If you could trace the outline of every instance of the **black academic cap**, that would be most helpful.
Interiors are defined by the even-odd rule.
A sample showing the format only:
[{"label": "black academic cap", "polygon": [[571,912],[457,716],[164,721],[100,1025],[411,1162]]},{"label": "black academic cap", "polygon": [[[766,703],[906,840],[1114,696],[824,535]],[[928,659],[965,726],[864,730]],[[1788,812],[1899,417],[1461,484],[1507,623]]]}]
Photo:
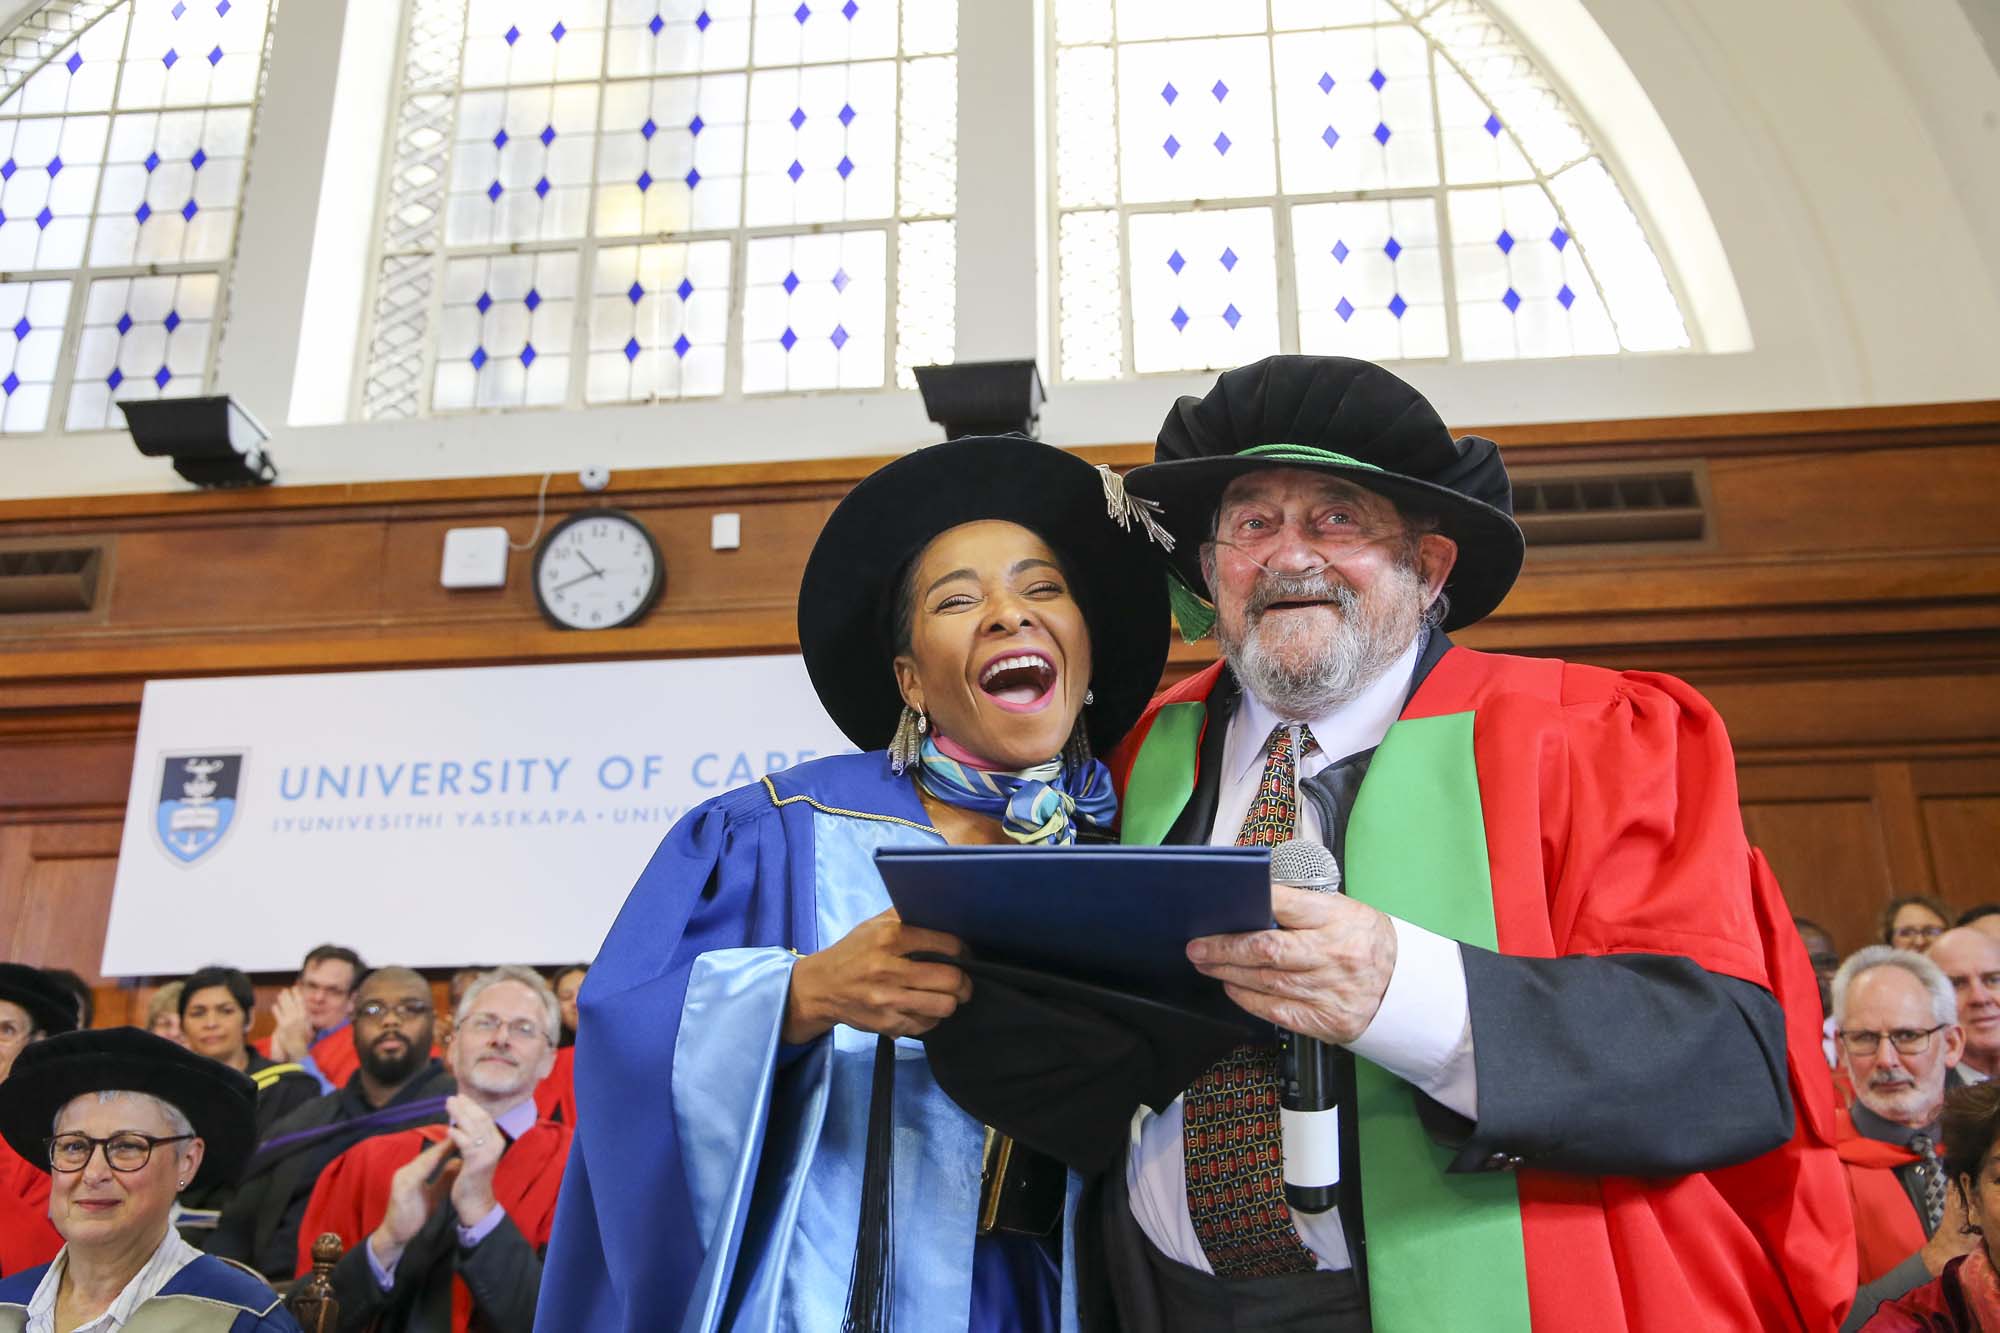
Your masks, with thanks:
[{"label": "black academic cap", "polygon": [[38,968],[13,962],[0,962],[0,999],[14,1003],[27,1011],[36,1027],[51,1036],[72,1031],[79,1025],[76,997],[64,985]]}]

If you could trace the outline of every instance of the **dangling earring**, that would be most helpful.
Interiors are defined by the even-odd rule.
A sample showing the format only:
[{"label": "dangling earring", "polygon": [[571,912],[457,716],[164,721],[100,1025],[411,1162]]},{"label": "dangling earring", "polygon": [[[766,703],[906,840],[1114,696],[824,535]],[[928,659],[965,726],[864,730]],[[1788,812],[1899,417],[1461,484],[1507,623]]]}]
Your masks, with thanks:
[{"label": "dangling earring", "polygon": [[928,718],[923,712],[905,705],[889,747],[890,764],[893,772],[899,776],[920,760],[924,735],[928,732]]},{"label": "dangling earring", "polygon": [[1094,704],[1094,689],[1087,687],[1083,702],[1084,706],[1088,707]]}]

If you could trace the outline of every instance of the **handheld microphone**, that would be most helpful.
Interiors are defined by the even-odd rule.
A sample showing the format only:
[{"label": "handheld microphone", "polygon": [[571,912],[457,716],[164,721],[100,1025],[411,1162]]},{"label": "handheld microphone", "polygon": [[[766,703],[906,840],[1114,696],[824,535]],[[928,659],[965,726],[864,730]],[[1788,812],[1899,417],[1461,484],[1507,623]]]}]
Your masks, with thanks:
[{"label": "handheld microphone", "polygon": [[[1321,1040],[1280,1030],[1280,1106],[1286,1202],[1294,1211],[1312,1214],[1324,1212],[1336,1205],[1340,1172],[1337,1094],[1333,1052]],[[1318,892],[1340,892],[1341,874],[1332,852],[1319,843],[1295,839],[1276,844],[1270,855],[1271,882]]]}]

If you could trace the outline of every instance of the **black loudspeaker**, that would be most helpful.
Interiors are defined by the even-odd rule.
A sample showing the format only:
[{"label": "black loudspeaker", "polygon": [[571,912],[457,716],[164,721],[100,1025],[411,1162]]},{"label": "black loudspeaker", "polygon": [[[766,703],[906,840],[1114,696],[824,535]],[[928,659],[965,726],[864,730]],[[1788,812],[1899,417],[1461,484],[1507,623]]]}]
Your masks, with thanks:
[{"label": "black loudspeaker", "polygon": [[1035,360],[956,363],[913,368],[929,418],[944,427],[947,440],[970,435],[1019,434],[1036,437],[1040,407],[1045,397]]},{"label": "black loudspeaker", "polygon": [[263,447],[269,435],[248,412],[226,395],[119,402],[131,434],[142,455],[170,458],[177,474],[199,487],[221,488],[266,485],[277,480],[277,468]]}]

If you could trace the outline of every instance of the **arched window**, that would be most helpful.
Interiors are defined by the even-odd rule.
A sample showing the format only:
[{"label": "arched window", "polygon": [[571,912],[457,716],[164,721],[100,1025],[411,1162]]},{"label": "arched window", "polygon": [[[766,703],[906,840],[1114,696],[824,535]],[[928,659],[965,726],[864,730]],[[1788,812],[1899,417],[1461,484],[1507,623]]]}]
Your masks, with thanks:
[{"label": "arched window", "polygon": [[953,336],[957,4],[951,0],[521,0],[413,0],[410,13],[359,409],[374,419],[478,408],[592,404],[911,384],[908,367],[951,359]]},{"label": "arched window", "polygon": [[120,401],[200,394],[211,373],[266,45],[272,0],[52,0],[0,42],[0,316],[0,428],[9,433],[123,427]]},{"label": "arched window", "polygon": [[1471,361],[1682,349],[1693,345],[1672,281],[1592,136],[1518,42],[1475,0],[1275,0],[1219,4],[1192,0],[1054,0],[1057,290],[1060,375],[1072,381],[1229,366],[1281,351]]}]

